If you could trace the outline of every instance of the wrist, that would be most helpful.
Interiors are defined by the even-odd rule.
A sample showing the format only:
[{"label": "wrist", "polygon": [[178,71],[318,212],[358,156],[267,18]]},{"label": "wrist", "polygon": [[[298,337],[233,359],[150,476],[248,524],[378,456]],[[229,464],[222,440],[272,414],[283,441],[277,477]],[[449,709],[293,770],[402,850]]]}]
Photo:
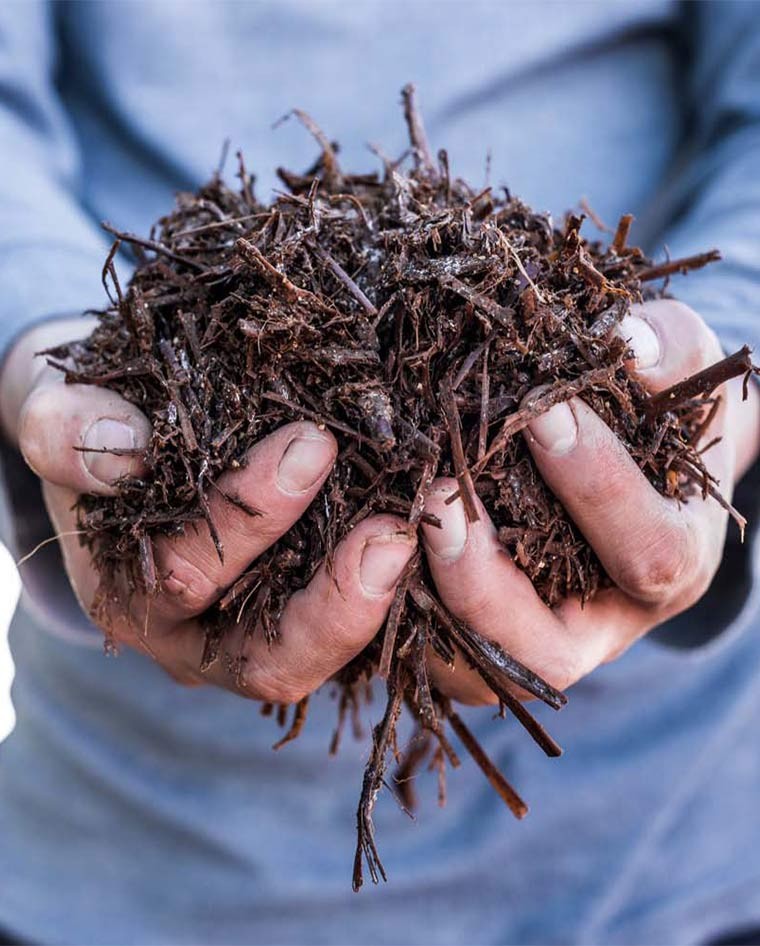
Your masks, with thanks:
[{"label": "wrist", "polygon": [[16,339],[7,353],[0,370],[0,424],[5,437],[16,446],[19,415],[26,399],[48,369],[45,358],[38,355],[40,351],[85,335],[91,330],[95,322],[93,318],[84,319],[80,316],[59,318],[36,323]]}]

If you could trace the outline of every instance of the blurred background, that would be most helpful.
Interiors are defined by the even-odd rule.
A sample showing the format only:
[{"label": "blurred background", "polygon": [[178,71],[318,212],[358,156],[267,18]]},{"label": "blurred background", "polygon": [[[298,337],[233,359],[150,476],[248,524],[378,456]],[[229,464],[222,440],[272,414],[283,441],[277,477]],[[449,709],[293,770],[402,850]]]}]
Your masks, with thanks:
[{"label": "blurred background", "polygon": [[13,670],[7,643],[7,629],[18,599],[20,587],[19,577],[8,550],[0,544],[0,742],[11,732],[14,721],[14,716],[9,693]]}]

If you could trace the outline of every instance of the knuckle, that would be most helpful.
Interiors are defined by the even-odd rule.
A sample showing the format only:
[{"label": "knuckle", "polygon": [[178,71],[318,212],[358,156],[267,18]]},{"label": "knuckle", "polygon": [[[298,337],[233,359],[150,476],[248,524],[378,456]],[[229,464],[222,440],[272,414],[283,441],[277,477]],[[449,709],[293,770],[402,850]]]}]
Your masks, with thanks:
[{"label": "knuckle", "polygon": [[621,588],[639,600],[652,604],[665,603],[680,596],[692,578],[696,565],[690,533],[682,523],[668,528],[659,523],[655,526],[650,526],[635,542],[637,553],[624,555],[617,571],[618,583]]},{"label": "knuckle", "polygon": [[228,503],[216,510],[215,520],[218,528],[225,536],[225,543],[229,545],[250,546],[253,550],[252,554],[273,544],[291,527],[293,518],[283,509],[272,509],[260,513],[253,517]]},{"label": "knuckle", "polygon": [[569,647],[560,655],[556,656],[551,664],[542,675],[546,682],[562,693],[588,674],[589,670],[580,653],[575,648]]},{"label": "knuckle", "polygon": [[178,551],[170,548],[162,558],[162,570],[166,576],[162,581],[162,590],[171,598],[189,612],[198,613],[206,609],[220,592],[215,582],[203,569]]},{"label": "knuckle", "polygon": [[233,528],[229,531],[240,540],[250,543],[254,539],[259,544],[268,546],[278,540],[292,526],[291,518],[283,514],[278,516],[265,514],[257,517],[253,521],[243,513],[237,514],[233,517],[237,523],[237,528]]},{"label": "knuckle", "polygon": [[280,672],[275,668],[258,666],[246,667],[241,680],[243,693],[251,698],[270,703],[288,705],[300,702],[310,691],[291,677]]}]

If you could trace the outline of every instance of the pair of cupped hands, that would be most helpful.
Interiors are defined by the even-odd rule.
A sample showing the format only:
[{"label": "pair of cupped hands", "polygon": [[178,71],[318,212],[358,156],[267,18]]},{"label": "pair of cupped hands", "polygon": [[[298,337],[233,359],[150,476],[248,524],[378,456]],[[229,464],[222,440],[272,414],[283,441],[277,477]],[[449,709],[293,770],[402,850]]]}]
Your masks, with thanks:
[{"label": "pair of cupped hands", "polygon": [[[515,566],[498,541],[494,524],[481,506],[478,522],[468,522],[460,500],[446,504],[457,483],[445,478],[435,483],[425,509],[439,518],[443,528],[422,525],[421,539],[440,597],[451,612],[562,690],[619,655],[656,625],[691,606],[705,592],[722,558],[728,515],[716,501],[697,498],[682,506],[655,491],[608,426],[578,397],[537,417],[523,434],[541,474],[593,548],[615,584],[584,605],[572,597],[551,610],[539,599],[528,577]],[[109,615],[114,640],[150,654],[173,677],[183,684],[214,684],[266,702],[293,703],[316,689],[365,647],[384,623],[398,579],[418,544],[400,519],[386,514],[364,519],[338,546],[331,575],[323,565],[306,587],[293,595],[281,615],[281,641],[271,648],[260,634],[246,641],[242,675],[231,674],[220,661],[203,674],[200,670],[204,639],[199,617],[237,577],[299,519],[318,493],[337,456],[335,437],[308,421],[288,424],[251,447],[246,467],[225,473],[221,486],[264,514],[253,518],[213,493],[208,502],[226,553],[222,565],[204,521],[181,537],[155,539],[156,570],[163,578],[160,594],[149,601],[134,596],[127,610]],[[135,456],[79,451],[72,448],[140,448],[149,440],[150,423],[138,409],[107,389],[67,384],[34,353],[77,336],[91,327],[78,320],[43,323],[24,334],[9,353],[0,380],[0,405],[4,429],[39,478],[53,529],[59,534],[68,577],[84,610],[89,613],[99,580],[88,552],[78,541],[73,506],[79,493],[111,494],[120,476],[141,471]],[[661,300],[634,307],[616,330],[628,343],[632,356],[627,368],[654,394],[723,357],[716,336],[693,310],[675,301]],[[726,497],[757,455],[760,439],[760,399],[754,385],[749,403],[741,404],[741,380],[726,384],[709,435],[722,438],[705,456]],[[431,654],[429,670],[437,686],[450,697],[471,704],[495,702],[493,694],[461,659],[453,670]]]}]

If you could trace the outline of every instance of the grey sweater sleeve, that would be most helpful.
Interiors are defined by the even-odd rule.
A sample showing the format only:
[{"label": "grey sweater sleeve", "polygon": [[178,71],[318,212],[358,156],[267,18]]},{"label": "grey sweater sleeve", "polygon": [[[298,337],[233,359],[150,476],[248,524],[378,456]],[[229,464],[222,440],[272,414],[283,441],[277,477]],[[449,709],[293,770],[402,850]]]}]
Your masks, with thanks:
[{"label": "grey sweater sleeve", "polygon": [[[102,302],[105,295],[98,279],[109,244],[80,201],[81,163],[77,143],[56,88],[59,49],[54,4],[37,0],[0,4],[0,287],[0,362],[15,338],[34,323],[63,314],[70,315]],[[14,450],[2,442],[0,452],[3,493],[11,512],[3,539],[18,557],[52,534],[37,480]],[[25,606],[37,611],[41,621],[51,628],[80,635],[89,626],[68,585],[56,543],[43,547],[23,569]]]},{"label": "grey sweater sleeve", "polygon": [[[687,59],[685,91],[689,105],[689,135],[682,159],[658,202],[662,218],[660,232],[672,258],[718,247],[724,260],[673,284],[673,291],[705,318],[718,334],[726,351],[733,351],[748,342],[755,349],[755,361],[760,360],[760,5],[753,3],[684,3],[682,11]],[[736,632],[747,623],[742,619],[756,575],[753,570],[760,497],[760,465],[756,464],[739,486],[734,502],[748,518],[747,541],[742,544],[737,530],[730,523],[723,563],[709,591],[699,604],[653,634],[659,642],[684,649],[722,645],[718,638]]]},{"label": "grey sweater sleeve", "polygon": [[684,3],[685,72],[682,76],[687,109],[687,133],[682,155],[657,202],[659,218],[654,244],[665,245],[673,258],[718,246],[724,260],[673,284],[677,296],[699,311],[718,333],[727,351],[747,342],[760,350],[760,5],[753,2]]},{"label": "grey sweater sleeve", "polygon": [[0,222],[0,357],[14,337],[36,321],[63,313],[76,313],[103,301],[104,295],[99,276],[109,244],[78,198],[81,166],[76,140],[56,88],[59,49],[55,24],[55,5],[41,0],[31,0],[23,4],[0,4]]}]

